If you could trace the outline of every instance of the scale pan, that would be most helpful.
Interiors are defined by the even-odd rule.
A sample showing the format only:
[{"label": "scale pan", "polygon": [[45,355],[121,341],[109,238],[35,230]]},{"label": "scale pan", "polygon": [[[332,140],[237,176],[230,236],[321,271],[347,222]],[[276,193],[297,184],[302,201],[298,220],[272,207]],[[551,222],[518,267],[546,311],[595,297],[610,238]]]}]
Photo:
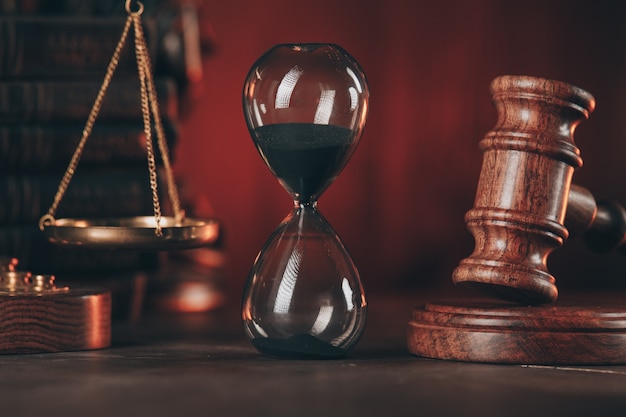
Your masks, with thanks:
[{"label": "scale pan", "polygon": [[162,250],[190,249],[217,244],[220,226],[219,221],[212,219],[202,219],[186,218],[177,224],[175,217],[162,217],[160,223],[163,236],[157,236],[155,232],[156,226],[155,216],[141,216],[126,218],[104,219],[90,219],[68,218],[55,219],[53,224],[44,225],[43,232],[49,241],[58,245],[91,249]]}]

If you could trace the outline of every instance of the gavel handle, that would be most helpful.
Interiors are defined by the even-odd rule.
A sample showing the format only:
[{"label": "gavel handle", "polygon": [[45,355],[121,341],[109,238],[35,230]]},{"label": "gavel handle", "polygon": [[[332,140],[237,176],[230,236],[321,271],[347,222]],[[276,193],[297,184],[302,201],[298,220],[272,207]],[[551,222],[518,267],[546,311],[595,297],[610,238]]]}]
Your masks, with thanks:
[{"label": "gavel handle", "polygon": [[605,201],[597,202],[591,192],[586,188],[573,184],[570,189],[565,221],[565,225],[571,236],[582,236],[589,248],[595,252],[607,253],[617,249],[626,255],[626,209],[615,201]]}]

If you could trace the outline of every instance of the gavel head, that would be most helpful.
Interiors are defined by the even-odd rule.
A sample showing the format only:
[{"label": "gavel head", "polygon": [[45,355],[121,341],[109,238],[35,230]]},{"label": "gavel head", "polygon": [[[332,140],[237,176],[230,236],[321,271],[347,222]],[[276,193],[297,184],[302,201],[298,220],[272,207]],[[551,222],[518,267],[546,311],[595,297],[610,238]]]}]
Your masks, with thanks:
[{"label": "gavel head", "polygon": [[492,81],[490,88],[493,102],[498,112],[498,119],[494,128],[488,132],[480,143],[483,159],[474,206],[465,216],[466,225],[476,241],[473,253],[461,262],[453,273],[453,282],[458,285],[474,287],[489,295],[528,304],[541,304],[555,301],[558,293],[554,278],[547,270],[547,258],[551,252],[562,245],[568,234],[564,221],[568,195],[574,170],[583,164],[573,138],[575,127],[593,111],[595,104],[593,96],[579,88],[562,82],[526,76],[501,76]]}]

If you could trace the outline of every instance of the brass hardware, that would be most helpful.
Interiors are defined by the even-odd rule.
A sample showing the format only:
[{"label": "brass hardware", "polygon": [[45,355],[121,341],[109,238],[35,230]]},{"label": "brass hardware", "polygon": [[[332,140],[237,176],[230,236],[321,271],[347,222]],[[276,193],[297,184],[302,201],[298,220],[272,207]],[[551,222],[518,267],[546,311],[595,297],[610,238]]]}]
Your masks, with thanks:
[{"label": "brass hardware", "polygon": [[0,294],[8,295],[25,294],[41,295],[53,293],[66,292],[70,291],[68,287],[55,287],[55,275],[44,275],[38,274],[34,275],[30,272],[24,271],[18,271],[15,269],[18,263],[17,258],[0,258]]}]

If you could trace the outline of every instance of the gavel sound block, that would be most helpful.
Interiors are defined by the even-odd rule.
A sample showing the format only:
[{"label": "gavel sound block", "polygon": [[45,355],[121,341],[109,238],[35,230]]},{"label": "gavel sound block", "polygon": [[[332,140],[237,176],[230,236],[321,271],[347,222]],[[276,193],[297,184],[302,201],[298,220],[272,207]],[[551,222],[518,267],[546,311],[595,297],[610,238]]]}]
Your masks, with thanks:
[{"label": "gavel sound block", "polygon": [[588,92],[563,82],[524,76],[502,76],[491,82],[492,100],[499,114],[497,124],[480,143],[483,160],[474,206],[466,215],[466,223],[475,240],[474,252],[460,263],[453,273],[453,282],[460,286],[471,287],[496,300],[483,302],[430,303],[414,310],[409,325],[407,339],[409,351],[415,355],[433,358],[480,362],[543,364],[626,364],[626,309],[588,304],[556,303],[558,292],[554,278],[547,269],[547,258],[552,251],[560,247],[572,232],[584,235],[591,248],[606,251],[622,245],[626,230],[626,214],[621,206],[610,203],[597,203],[590,192],[583,188],[571,185],[574,170],[583,164],[573,138],[574,130],[595,108],[595,100]]}]

